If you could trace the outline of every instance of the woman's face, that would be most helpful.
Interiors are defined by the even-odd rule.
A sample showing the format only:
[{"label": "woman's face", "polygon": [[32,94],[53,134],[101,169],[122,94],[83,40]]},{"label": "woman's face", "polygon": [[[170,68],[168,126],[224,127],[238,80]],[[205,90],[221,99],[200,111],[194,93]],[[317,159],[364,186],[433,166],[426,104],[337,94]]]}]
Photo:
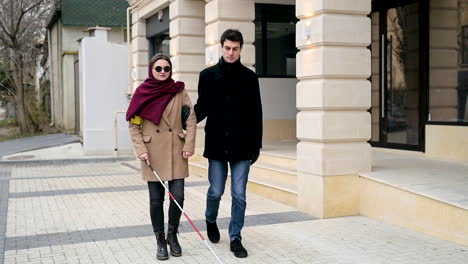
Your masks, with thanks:
[{"label": "woman's face", "polygon": [[154,78],[161,81],[165,80],[169,77],[172,70],[169,63],[165,60],[163,59],[159,59],[153,64],[152,71]]}]

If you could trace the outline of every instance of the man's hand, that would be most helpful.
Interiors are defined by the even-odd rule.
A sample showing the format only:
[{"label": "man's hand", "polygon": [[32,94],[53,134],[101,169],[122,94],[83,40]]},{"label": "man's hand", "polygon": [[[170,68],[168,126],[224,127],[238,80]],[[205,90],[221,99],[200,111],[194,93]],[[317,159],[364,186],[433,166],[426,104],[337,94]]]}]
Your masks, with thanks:
[{"label": "man's hand", "polygon": [[149,159],[149,153],[147,152],[144,153],[138,156],[139,159],[143,161],[148,161]]},{"label": "man's hand", "polygon": [[184,159],[187,159],[193,155],[193,153],[184,151],[182,154]]},{"label": "man's hand", "polygon": [[260,154],[260,150],[257,150],[252,156],[251,160],[250,161],[250,165],[253,165],[257,160]]}]

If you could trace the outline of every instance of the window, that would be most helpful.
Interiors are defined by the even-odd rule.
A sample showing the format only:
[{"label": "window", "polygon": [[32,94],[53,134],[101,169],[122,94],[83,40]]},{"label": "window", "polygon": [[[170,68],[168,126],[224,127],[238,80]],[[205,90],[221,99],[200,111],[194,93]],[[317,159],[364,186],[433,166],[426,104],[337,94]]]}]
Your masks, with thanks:
[{"label": "window", "polygon": [[295,16],[295,6],[285,5],[255,4],[255,26],[256,70],[257,74],[261,77],[295,77],[296,73],[296,58],[297,50],[295,42],[295,25],[298,20]]}]

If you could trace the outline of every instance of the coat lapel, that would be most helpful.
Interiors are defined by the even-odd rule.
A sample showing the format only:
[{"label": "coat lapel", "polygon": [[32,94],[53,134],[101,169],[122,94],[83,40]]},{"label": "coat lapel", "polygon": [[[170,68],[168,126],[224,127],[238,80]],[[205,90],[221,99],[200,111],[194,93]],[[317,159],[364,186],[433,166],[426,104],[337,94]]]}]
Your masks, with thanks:
[{"label": "coat lapel", "polygon": [[163,113],[162,117],[169,126],[171,127],[172,125],[169,120],[169,115],[171,111],[174,104],[175,99],[177,95],[175,95],[172,100],[171,100],[167,106],[165,111]]}]

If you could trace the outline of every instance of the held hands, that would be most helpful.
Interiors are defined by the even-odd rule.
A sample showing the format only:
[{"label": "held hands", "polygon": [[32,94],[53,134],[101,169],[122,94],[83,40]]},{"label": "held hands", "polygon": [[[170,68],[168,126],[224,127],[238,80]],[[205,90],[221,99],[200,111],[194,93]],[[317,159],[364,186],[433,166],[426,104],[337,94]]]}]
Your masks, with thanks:
[{"label": "held hands", "polygon": [[186,159],[187,159],[193,155],[193,153],[184,151],[182,154],[183,158]]}]

